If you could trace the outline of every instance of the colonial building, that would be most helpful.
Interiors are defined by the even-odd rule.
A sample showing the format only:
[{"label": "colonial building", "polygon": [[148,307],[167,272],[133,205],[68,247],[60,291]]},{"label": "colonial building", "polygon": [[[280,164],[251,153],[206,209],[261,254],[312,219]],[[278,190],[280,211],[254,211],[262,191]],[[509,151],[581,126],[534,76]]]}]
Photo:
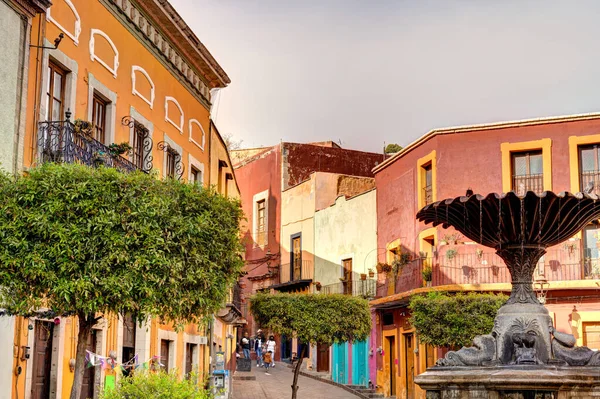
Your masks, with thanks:
[{"label": "colonial building", "polygon": [[[6,55],[0,70],[26,83],[26,92],[10,98],[13,118],[2,116],[3,132],[19,151],[1,160],[13,170],[18,170],[21,158],[25,168],[45,161],[76,162],[92,165],[104,164],[125,171],[139,170],[206,186],[214,184],[223,195],[238,198],[239,192],[226,146],[210,117],[212,89],[226,87],[231,80],[173,7],[165,0],[56,0],[52,1],[0,1],[2,28],[14,55]],[[141,364],[157,355],[167,370],[176,370],[182,376],[195,369],[202,375],[210,372],[209,358],[212,352],[223,351],[229,363],[235,348],[235,324],[244,323],[232,297],[226,307],[217,315],[209,329],[190,324],[181,331],[154,319],[137,326],[130,315],[106,315],[96,327],[88,343],[89,351],[122,363],[132,361]],[[8,324],[14,341],[13,358],[9,365],[11,378],[0,368],[0,396],[17,398],[67,397],[72,384],[77,331],[77,322],[71,318],[17,318]],[[113,385],[120,375],[110,368],[93,367],[86,370],[82,398],[97,397],[103,388]],[[120,155],[111,155],[109,145],[127,143],[133,148]],[[29,29],[33,46],[27,54]],[[0,326],[2,337],[6,318],[2,318]]]},{"label": "colonial building", "polygon": [[[600,172],[598,148],[600,144],[600,113],[438,129],[429,132],[374,169],[377,192],[377,247],[382,249],[378,261],[399,264],[397,275],[392,272],[380,274],[378,290],[380,298],[370,302],[375,313],[374,336],[371,345],[372,378],[376,379],[379,390],[387,396],[410,399],[424,396],[424,392],[414,385],[414,377],[433,364],[443,351],[420,344],[408,320],[410,314],[406,304],[412,295],[425,293],[432,290],[510,292],[510,276],[505,265],[492,249],[479,246],[450,229],[425,225],[414,218],[418,210],[429,203],[466,194],[467,190],[482,194],[514,191],[520,195],[530,190],[541,194],[543,190],[600,193]],[[535,288],[540,298],[544,300],[558,330],[574,334],[578,344],[600,349],[600,319],[598,289],[600,274],[599,238],[600,228],[595,221],[564,244],[550,249],[540,262],[535,273]]]}]

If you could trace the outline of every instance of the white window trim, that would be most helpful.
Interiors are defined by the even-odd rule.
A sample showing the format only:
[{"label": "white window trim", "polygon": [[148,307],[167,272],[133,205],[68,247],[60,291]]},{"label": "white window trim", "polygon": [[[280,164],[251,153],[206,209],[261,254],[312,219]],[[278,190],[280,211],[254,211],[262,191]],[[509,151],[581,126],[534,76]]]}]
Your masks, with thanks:
[{"label": "white window trim", "polygon": [[[181,146],[177,144],[170,138],[165,134],[163,140],[174,150],[181,156],[181,161],[183,164],[183,151]],[[166,153],[163,152],[162,174],[161,172],[162,178],[166,177],[166,171],[167,167],[166,161],[167,163],[167,158]]]},{"label": "white window trim", "polygon": [[[153,138],[154,127],[152,122],[146,118],[133,107],[130,107],[130,116],[136,121],[140,123],[149,130],[150,139],[152,140]],[[133,123],[130,127],[130,136],[129,142],[132,146],[134,141],[134,135],[135,129]],[[133,161],[133,156],[130,156],[130,161]],[[148,150],[152,153],[152,148]],[[145,157],[148,154],[144,154]]]},{"label": "white window trim", "polygon": [[[201,124],[198,120],[194,119],[190,119],[189,122],[189,141],[196,145],[197,146],[203,151],[204,151],[205,147],[206,134]],[[192,125],[195,124],[200,128],[202,134],[201,143],[199,143],[193,139],[192,130]]]},{"label": "white window trim", "polygon": [[192,167],[193,167],[198,170],[201,174],[201,181],[202,187],[204,184],[204,174],[205,176],[204,169],[204,164],[199,161],[190,154],[188,152],[188,166],[189,164],[188,182],[191,182],[192,178]]},{"label": "white window trim", "polygon": [[[178,102],[175,98],[170,96],[166,96],[165,99],[165,121],[169,122],[171,124],[182,134],[183,134],[184,119],[184,114],[182,108]],[[180,120],[179,125],[173,121],[169,118],[169,105],[168,107],[169,102],[173,102],[176,105],[180,112]]]},{"label": "white window trim", "polygon": [[168,372],[172,370],[177,368],[176,362],[176,358],[178,335],[176,332],[163,330],[159,328],[157,336],[157,343],[158,355],[162,357],[162,353],[160,353],[161,347],[161,341],[166,340],[170,341],[169,348],[169,367],[166,371]]},{"label": "white window trim", "polygon": [[62,31],[66,34],[66,36],[73,40],[74,44],[77,46],[79,43],[79,38],[81,31],[81,19],[76,9],[71,0],[64,0],[67,5],[73,13],[75,17],[75,24],[73,33],[66,29],[51,16],[51,7],[47,8],[46,19],[55,25]]},{"label": "white window trim", "polygon": [[[265,191],[258,193],[253,196],[253,231],[253,237],[254,245],[258,247],[264,247],[268,245],[269,238],[268,233],[269,229],[268,228],[269,196],[269,189],[265,190]],[[258,233],[258,220],[257,203],[265,199],[265,239],[263,243],[257,243]]]},{"label": "white window trim", "polygon": [[117,94],[109,89],[103,84],[95,78],[93,74],[89,72],[88,77],[88,84],[89,88],[88,95],[88,121],[92,121],[93,111],[93,102],[94,90],[109,101],[106,106],[106,116],[105,136],[106,142],[102,144],[108,145],[114,142],[116,121],[116,110]]},{"label": "white window trim", "polygon": [[[119,53],[117,48],[113,42],[108,35],[104,32],[98,29],[92,28],[91,32],[89,45],[90,57],[92,61],[96,61],[106,68],[106,69],[112,73],[114,78],[117,79],[117,72],[119,64]],[[95,35],[99,35],[103,37],[107,40],[113,51],[115,55],[113,61],[113,67],[111,68],[107,63],[97,56],[96,56],[94,52],[95,44]]]},{"label": "white window trim", "polygon": [[[153,109],[153,105],[155,98],[155,85],[153,81],[145,69],[137,65],[133,65],[132,68],[131,78],[132,80],[132,94],[139,97],[149,105],[151,109]],[[151,86],[150,99],[145,96],[136,89],[136,72],[140,72],[147,79]]]},{"label": "white window trim", "polygon": [[[65,82],[64,112],[69,110],[73,113],[72,120],[76,119],[74,116],[76,101],[76,93],[78,73],[78,66],[77,62],[67,56],[61,51],[57,49],[51,52],[51,54],[54,61],[66,70]],[[45,51],[44,55],[42,68],[44,72],[41,76],[42,83],[41,87],[45,88],[48,84],[46,71],[50,62],[49,54]],[[46,120],[46,93],[44,89],[41,92],[39,115],[40,121]],[[51,46],[51,43],[46,39],[44,39],[44,46]],[[65,116],[63,113],[60,120],[64,120]]]}]

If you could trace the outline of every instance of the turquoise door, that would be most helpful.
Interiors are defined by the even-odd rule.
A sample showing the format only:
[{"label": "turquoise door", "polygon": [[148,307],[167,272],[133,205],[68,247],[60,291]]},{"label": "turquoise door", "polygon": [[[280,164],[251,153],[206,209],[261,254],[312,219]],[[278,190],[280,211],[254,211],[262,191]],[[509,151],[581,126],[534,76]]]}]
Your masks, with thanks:
[{"label": "turquoise door", "polygon": [[367,353],[368,343],[365,339],[365,341],[360,341],[352,343],[352,384],[357,385],[368,386],[369,377],[368,376],[368,360]]},{"label": "turquoise door", "polygon": [[333,360],[332,377],[333,381],[342,384],[348,384],[348,373],[347,369],[348,357],[348,346],[347,342],[342,344],[333,344]]}]

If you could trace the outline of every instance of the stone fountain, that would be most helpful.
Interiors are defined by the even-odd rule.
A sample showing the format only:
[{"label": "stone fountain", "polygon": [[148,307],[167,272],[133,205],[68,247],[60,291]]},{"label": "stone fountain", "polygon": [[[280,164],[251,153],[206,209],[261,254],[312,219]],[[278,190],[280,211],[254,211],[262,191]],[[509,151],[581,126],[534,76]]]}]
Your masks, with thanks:
[{"label": "stone fountain", "polygon": [[541,194],[527,192],[523,197],[510,192],[506,194],[473,195],[443,200],[426,206],[417,213],[418,220],[435,225],[452,226],[466,237],[482,245],[493,248],[504,261],[510,272],[512,280],[512,290],[508,301],[499,309],[491,334],[475,337],[474,346],[450,352],[414,381],[427,391],[427,399],[490,398],[533,399],[600,398],[600,352],[584,347],[575,347],[575,336],[554,330],[552,320],[547,310],[538,300],[533,289],[533,274],[539,260],[550,246],[556,245],[572,237],[591,221],[600,217],[600,200],[596,195],[545,192]]}]

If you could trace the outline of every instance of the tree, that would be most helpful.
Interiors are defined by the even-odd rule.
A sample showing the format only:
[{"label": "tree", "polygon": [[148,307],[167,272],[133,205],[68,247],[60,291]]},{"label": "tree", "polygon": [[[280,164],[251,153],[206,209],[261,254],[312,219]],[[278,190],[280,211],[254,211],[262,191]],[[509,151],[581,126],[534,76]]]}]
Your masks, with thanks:
[{"label": "tree", "polygon": [[29,316],[42,307],[59,316],[77,315],[79,328],[73,386],[70,399],[79,399],[85,366],[85,345],[91,330],[104,313],[132,313],[137,320],[158,316],[177,325],[200,322],[221,307],[229,290],[241,271],[239,224],[242,217],[241,205],[207,189],[170,179],[162,181],[140,172],[125,175],[109,167],[96,169],[74,164],[44,164],[19,177],[1,175],[0,180],[0,278],[3,290],[0,303],[10,314]]},{"label": "tree", "polygon": [[488,334],[492,330],[498,309],[507,301],[508,297],[504,295],[474,293],[449,295],[448,293],[432,292],[426,295],[412,296],[409,305],[411,312],[410,322],[415,329],[421,342],[435,346],[458,347],[471,346],[474,338],[478,335]]},{"label": "tree", "polygon": [[[362,298],[338,294],[268,294],[260,293],[250,298],[251,310],[253,315],[258,324],[278,334],[284,334],[288,336],[295,336],[300,342],[313,345],[319,343],[330,344],[356,340],[365,340],[371,332],[371,319],[368,301]],[[297,383],[299,371],[302,363],[306,348],[304,347],[294,371],[294,377],[292,387],[292,399],[296,398],[298,388]]]},{"label": "tree", "polygon": [[230,151],[237,150],[241,149],[243,141],[244,140],[235,140],[232,134],[230,133],[226,133],[222,135],[223,140],[229,152]]},{"label": "tree", "polygon": [[391,143],[385,147],[384,153],[387,154],[397,153],[403,149],[403,147],[397,144]]}]

